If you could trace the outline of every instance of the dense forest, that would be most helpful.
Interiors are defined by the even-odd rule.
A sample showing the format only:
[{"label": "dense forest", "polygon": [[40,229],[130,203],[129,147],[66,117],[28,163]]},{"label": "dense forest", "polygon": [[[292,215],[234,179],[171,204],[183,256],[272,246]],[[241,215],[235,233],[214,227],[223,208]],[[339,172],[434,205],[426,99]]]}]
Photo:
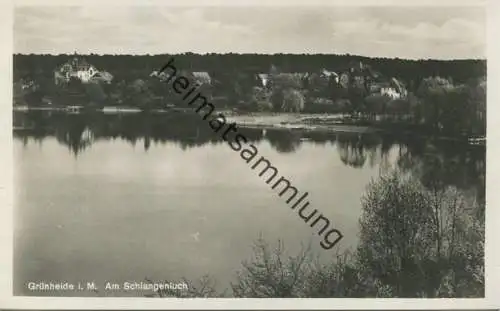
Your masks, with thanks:
[{"label": "dense forest", "polygon": [[[346,70],[350,63],[361,61],[376,68],[386,76],[398,77],[407,82],[417,81],[430,76],[439,76],[453,79],[457,83],[465,83],[469,78],[486,76],[486,60],[415,60],[380,58],[372,58],[350,55],[312,54],[276,54],[272,55],[260,54],[199,54],[187,53],[177,55],[100,55],[92,54],[84,56],[87,60],[98,68],[102,68],[112,73],[117,80],[131,80],[149,75],[153,70],[157,70],[163,66],[170,57],[175,57],[177,65],[181,68],[193,71],[205,71],[222,82],[224,76],[230,79],[242,73],[250,74],[254,73],[267,72],[272,64],[286,72],[314,72],[324,68],[336,71]],[[49,78],[53,78],[53,70],[73,56],[64,54],[58,55],[14,54],[14,81],[26,76],[35,75],[41,75]]]}]

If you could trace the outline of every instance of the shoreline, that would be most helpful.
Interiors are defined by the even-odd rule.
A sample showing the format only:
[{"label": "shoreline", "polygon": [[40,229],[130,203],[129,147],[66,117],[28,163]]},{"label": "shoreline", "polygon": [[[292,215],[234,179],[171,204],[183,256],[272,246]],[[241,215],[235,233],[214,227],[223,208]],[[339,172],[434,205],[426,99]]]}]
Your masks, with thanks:
[{"label": "shoreline", "polygon": [[[235,122],[239,127],[246,128],[272,129],[300,131],[312,131],[336,133],[356,133],[360,134],[371,133],[386,133],[391,134],[392,131],[381,124],[372,124],[362,125],[347,121],[345,117],[341,114],[315,113],[288,113],[266,112],[243,112],[227,109],[218,111],[225,116],[228,122]],[[146,112],[134,107],[105,107],[101,109],[83,109],[77,106],[59,107],[28,107],[18,106],[13,108],[13,112],[17,112],[26,113],[36,111],[41,111],[71,114],[87,114],[94,113],[111,115],[130,114],[139,114],[143,113],[154,114],[183,113],[189,114],[194,113],[191,108],[177,108],[157,109]],[[486,145],[486,137],[471,137],[465,138],[446,136],[434,136],[434,137],[410,130],[398,130],[397,135],[406,135],[421,138],[430,138],[439,140],[458,141],[468,141],[469,144],[478,145]],[[30,128],[16,127],[12,127],[15,132],[30,130]]]}]

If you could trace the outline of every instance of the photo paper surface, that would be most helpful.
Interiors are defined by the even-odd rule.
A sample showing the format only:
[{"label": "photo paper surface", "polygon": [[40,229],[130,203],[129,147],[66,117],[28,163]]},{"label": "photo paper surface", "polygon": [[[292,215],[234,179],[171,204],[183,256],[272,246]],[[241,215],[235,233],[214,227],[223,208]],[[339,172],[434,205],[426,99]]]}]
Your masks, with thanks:
[{"label": "photo paper surface", "polygon": [[263,299],[272,303],[277,298],[342,298],[355,304],[358,297],[391,302],[402,298],[425,302],[430,298],[477,298],[486,306],[493,306],[486,286],[489,272],[499,268],[487,259],[491,246],[486,231],[491,206],[487,184],[487,114],[491,85],[489,55],[487,67],[487,5],[479,1],[438,6],[424,3],[347,5],[341,2],[310,5],[278,3],[272,5],[256,2],[242,4],[168,3],[16,4],[12,7],[11,79],[7,98],[13,104],[4,110],[9,116],[8,149],[12,150],[11,185],[4,189],[12,210],[9,230],[11,246],[10,294],[16,300],[72,298],[81,301],[104,301],[108,298],[133,298],[139,301],[167,301],[171,298]]}]

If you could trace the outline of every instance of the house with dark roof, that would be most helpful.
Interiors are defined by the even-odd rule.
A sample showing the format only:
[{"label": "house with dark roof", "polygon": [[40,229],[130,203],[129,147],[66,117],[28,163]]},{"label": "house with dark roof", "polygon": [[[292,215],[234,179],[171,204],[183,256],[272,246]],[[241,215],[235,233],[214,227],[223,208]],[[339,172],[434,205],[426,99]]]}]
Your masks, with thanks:
[{"label": "house with dark roof", "polygon": [[165,82],[169,79],[170,75],[165,72],[166,71],[158,72],[156,69],[154,72],[153,70],[149,76],[150,77],[156,78],[160,80],[161,82]]},{"label": "house with dark roof", "polygon": [[374,94],[379,94],[387,96],[391,98],[391,99],[395,99],[406,98],[407,94],[407,91],[405,87],[402,82],[397,79],[393,77],[388,81],[380,82],[376,82],[370,83],[368,89],[369,93]]},{"label": "house with dark roof", "polygon": [[99,83],[103,83],[110,84],[114,78],[113,75],[106,71],[101,71],[96,73],[90,78],[90,82]]},{"label": "house with dark roof", "polygon": [[336,82],[334,83],[339,83],[340,79],[340,75],[333,71],[329,71],[323,68],[320,72],[320,76],[330,81],[331,80],[333,79]]},{"label": "house with dark roof", "polygon": [[200,84],[210,85],[212,84],[212,80],[208,72],[192,72],[193,79]]}]

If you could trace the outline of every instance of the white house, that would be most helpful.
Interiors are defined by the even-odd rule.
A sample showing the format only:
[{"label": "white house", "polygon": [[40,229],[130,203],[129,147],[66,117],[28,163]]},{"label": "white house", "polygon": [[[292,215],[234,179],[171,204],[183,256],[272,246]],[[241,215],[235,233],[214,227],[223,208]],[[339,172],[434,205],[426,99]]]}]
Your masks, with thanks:
[{"label": "white house", "polygon": [[259,74],[257,74],[257,78],[260,83],[262,87],[266,87],[268,83],[269,79],[269,74],[261,73]]},{"label": "white house", "polygon": [[404,84],[404,83],[393,77],[392,79],[391,77],[391,83],[392,85],[400,95],[400,97],[406,97],[407,95],[407,90]]},{"label": "white house", "polygon": [[401,95],[395,88],[391,87],[382,87],[380,90],[380,94],[383,95],[390,97],[392,99],[397,99],[401,98]]},{"label": "white house", "polygon": [[94,66],[88,63],[83,59],[75,57],[70,61],[65,63],[57,68],[54,72],[55,84],[67,83],[72,78],[79,79],[83,83],[89,83],[91,79],[99,70]]},{"label": "white house", "polygon": [[397,99],[404,98],[408,95],[406,89],[402,83],[395,78],[393,78],[387,82],[381,82],[371,83],[369,86],[369,92],[373,94],[378,93],[389,97],[392,99]]},{"label": "white house", "polygon": [[85,67],[79,67],[76,72],[76,76],[84,83],[88,83],[90,80],[98,71],[95,67],[90,65],[91,66]]},{"label": "white house", "polygon": [[348,73],[342,73],[339,78],[339,84],[344,88],[348,88],[349,86],[349,82],[350,78]]},{"label": "white house", "polygon": [[170,75],[163,71],[159,73],[159,72],[155,70],[148,76],[158,78],[161,82],[165,82],[170,79]]},{"label": "white house", "polygon": [[322,69],[321,72],[321,76],[322,76],[328,79],[328,80],[333,79],[334,79],[335,83],[339,84],[340,79],[339,75],[335,72],[326,70],[327,69]]},{"label": "white house", "polygon": [[32,80],[23,80],[22,78],[21,83],[21,88],[24,90],[30,89],[31,90],[35,90],[39,88],[38,84],[37,84]]},{"label": "white house", "polygon": [[192,72],[192,75],[195,81],[196,80],[198,83],[203,84],[209,85],[212,83],[210,75],[209,76],[208,72]]}]

